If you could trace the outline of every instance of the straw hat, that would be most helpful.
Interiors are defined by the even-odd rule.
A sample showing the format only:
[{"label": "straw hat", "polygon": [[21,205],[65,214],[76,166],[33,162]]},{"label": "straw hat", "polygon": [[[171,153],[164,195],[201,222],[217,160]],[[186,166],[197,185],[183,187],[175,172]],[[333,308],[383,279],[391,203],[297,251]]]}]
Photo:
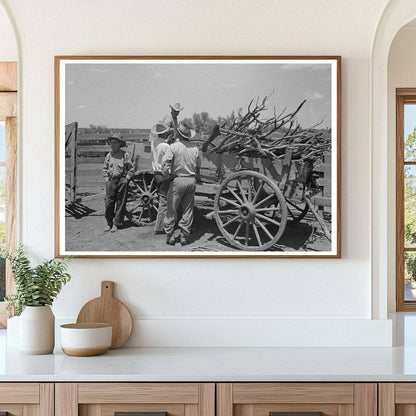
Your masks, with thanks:
[{"label": "straw hat", "polygon": [[111,134],[107,137],[107,141],[110,142],[112,140],[118,140],[122,148],[123,147],[127,147],[126,142],[123,136],[119,133],[114,133],[116,134]]},{"label": "straw hat", "polygon": [[179,112],[182,110],[183,110],[184,107],[181,107],[180,103],[176,102],[178,103],[173,104],[175,105],[170,105],[171,109],[176,111]]},{"label": "straw hat", "polygon": [[158,121],[153,128],[152,126],[151,133],[155,135],[160,135],[165,133],[169,131],[169,127],[162,121]]},{"label": "straw hat", "polygon": [[184,139],[189,140],[195,136],[196,134],[195,130],[192,129],[185,124],[186,123],[181,122],[178,127],[177,130],[178,132]]}]

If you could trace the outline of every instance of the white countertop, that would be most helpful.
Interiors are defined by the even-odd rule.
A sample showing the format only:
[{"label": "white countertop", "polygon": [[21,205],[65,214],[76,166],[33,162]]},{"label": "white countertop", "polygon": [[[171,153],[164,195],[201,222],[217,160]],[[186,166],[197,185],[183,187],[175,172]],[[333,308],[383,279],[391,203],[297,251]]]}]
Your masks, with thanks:
[{"label": "white countertop", "polygon": [[201,381],[212,382],[235,381],[389,381],[416,381],[416,347],[379,348],[121,348],[96,357],[69,357],[57,349],[53,355],[21,355],[14,349],[7,349],[5,341],[5,331],[0,331],[0,381],[73,382],[81,381],[100,382],[144,382]]}]

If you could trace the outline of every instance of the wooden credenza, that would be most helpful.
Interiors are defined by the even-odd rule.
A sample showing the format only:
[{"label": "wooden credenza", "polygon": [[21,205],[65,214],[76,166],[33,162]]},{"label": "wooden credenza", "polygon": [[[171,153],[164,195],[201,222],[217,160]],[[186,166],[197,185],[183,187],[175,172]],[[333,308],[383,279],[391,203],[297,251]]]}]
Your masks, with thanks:
[{"label": "wooden credenza", "polygon": [[130,382],[122,383],[0,383],[0,416],[159,416],[416,416],[416,383],[270,383],[134,383]]}]

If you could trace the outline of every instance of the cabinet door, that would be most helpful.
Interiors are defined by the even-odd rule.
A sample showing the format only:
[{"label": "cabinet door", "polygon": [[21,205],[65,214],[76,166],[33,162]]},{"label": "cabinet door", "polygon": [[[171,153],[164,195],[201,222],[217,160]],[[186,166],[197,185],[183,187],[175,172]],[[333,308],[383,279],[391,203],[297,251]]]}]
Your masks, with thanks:
[{"label": "cabinet door", "polygon": [[379,409],[380,416],[416,416],[416,383],[379,383]]},{"label": "cabinet door", "polygon": [[55,402],[56,416],[122,416],[126,414],[142,416],[215,416],[215,384],[211,383],[79,383],[75,384],[65,383],[58,383],[55,387]]},{"label": "cabinet door", "polygon": [[50,383],[0,383],[0,415],[15,416],[54,416],[54,385]]},{"label": "cabinet door", "polygon": [[377,416],[377,385],[373,383],[219,383],[217,387],[217,416]]}]

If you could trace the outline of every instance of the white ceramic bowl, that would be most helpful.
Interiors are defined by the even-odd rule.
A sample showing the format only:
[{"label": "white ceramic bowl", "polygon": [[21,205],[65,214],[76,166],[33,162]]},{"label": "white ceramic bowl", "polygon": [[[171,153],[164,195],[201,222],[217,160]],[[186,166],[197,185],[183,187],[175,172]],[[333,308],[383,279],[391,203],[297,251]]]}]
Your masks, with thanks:
[{"label": "white ceramic bowl", "polygon": [[100,323],[75,323],[69,324],[61,325],[60,330],[61,348],[67,355],[76,356],[90,356],[103,354],[111,347],[112,335],[112,327],[110,324]]}]

